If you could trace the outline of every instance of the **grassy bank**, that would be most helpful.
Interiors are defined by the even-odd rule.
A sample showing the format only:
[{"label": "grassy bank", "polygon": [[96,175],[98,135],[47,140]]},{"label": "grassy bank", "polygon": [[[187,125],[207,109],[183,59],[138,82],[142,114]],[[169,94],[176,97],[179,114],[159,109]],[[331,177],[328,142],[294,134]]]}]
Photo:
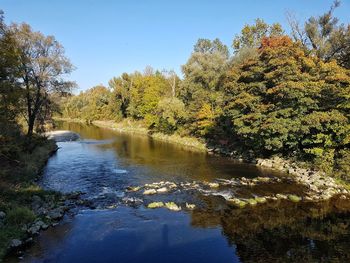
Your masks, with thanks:
[{"label": "grassy bank", "polygon": [[[167,142],[178,145],[186,147],[186,148],[198,151],[204,151],[202,152],[208,151],[204,142],[194,137],[183,137],[176,134],[170,135],[165,134],[161,133],[153,133],[147,129],[145,125],[140,121],[124,120],[120,122],[108,121],[94,121],[91,123],[99,127],[107,128],[115,130],[119,132],[131,133],[132,134],[146,135],[151,137],[156,140]],[[56,120],[65,121],[84,123],[88,123],[86,121],[78,119],[56,118]]]},{"label": "grassy bank", "polygon": [[32,209],[33,196],[39,196],[43,201],[51,200],[49,201],[58,200],[59,196],[57,193],[45,191],[38,186],[35,182],[38,178],[42,169],[45,165],[49,157],[57,150],[57,146],[54,141],[48,140],[37,136],[30,151],[22,151],[19,155],[16,160],[1,160],[2,168],[0,172],[0,210],[2,215],[0,219],[0,262],[8,250],[11,240],[16,239],[23,240],[27,237],[26,228],[39,218]]}]

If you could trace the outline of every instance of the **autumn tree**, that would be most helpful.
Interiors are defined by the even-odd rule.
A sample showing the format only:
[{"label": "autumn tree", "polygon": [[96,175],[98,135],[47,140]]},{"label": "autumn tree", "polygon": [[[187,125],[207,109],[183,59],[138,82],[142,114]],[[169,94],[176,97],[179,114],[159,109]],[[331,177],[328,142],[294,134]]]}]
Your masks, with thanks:
[{"label": "autumn tree", "polygon": [[18,69],[19,73],[20,84],[23,90],[23,100],[25,105],[23,107],[23,115],[28,125],[28,129],[27,133],[29,137],[32,135],[35,123],[40,115],[44,115],[44,111],[49,111],[51,106],[49,95],[53,92],[68,92],[74,85],[74,83],[64,80],[64,76],[72,71],[73,67],[69,61],[65,56],[63,47],[57,42],[53,36],[45,36],[39,32],[34,32],[28,24],[20,24],[22,25],[13,24],[10,29],[15,39],[20,64]]},{"label": "autumn tree", "polygon": [[320,165],[325,164],[331,167],[339,150],[348,148],[350,136],[349,115],[349,104],[350,80],[349,71],[339,66],[334,62],[325,62],[314,56],[307,55],[298,43],[293,43],[289,36],[264,38],[259,49],[259,56],[256,60],[252,60],[236,69],[230,71],[236,81],[226,83],[226,96],[228,100],[225,111],[231,118],[233,126],[232,131],[246,147],[253,148],[258,153],[263,154],[282,153],[288,155],[299,153],[313,160]]}]

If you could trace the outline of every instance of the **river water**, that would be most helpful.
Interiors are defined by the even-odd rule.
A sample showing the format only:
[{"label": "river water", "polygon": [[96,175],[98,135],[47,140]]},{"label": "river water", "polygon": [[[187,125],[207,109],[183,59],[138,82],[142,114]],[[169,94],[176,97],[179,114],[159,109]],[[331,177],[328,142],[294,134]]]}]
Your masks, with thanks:
[{"label": "river water", "polygon": [[[71,123],[59,123],[58,129],[70,130],[79,133],[81,138],[78,142],[58,142],[60,149],[49,161],[45,169],[41,183],[43,187],[67,193],[77,191],[83,192],[82,197],[90,201],[95,209],[80,209],[75,216],[68,216],[57,226],[49,229],[36,238],[36,243],[25,252],[23,262],[153,262],[202,262],[350,262],[350,221],[348,201],[335,200],[319,203],[293,203],[287,200],[272,200],[265,203],[240,209],[230,206],[226,199],[234,197],[247,198],[258,196],[272,196],[277,193],[301,195],[305,187],[291,183],[280,173],[233,161],[227,158],[212,156],[182,148],[178,146],[153,140],[145,136],[123,134],[97,127]],[[246,187],[227,187],[211,188],[206,185],[219,179],[252,178],[259,177],[283,178],[277,183]],[[128,186],[141,186],[161,181],[183,186],[168,193],[143,196],[142,191],[134,192],[125,191]],[[148,209],[147,204],[154,201],[172,201],[182,207],[181,211],[175,212],[164,208]],[[186,202],[197,205],[194,210],[186,210]],[[188,188],[186,185],[197,186]]]}]

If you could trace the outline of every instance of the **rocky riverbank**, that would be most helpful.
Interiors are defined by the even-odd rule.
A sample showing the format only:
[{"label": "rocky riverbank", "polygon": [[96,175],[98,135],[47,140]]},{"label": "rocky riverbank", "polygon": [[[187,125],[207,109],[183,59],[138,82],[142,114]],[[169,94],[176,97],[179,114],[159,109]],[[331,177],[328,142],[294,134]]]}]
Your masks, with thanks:
[{"label": "rocky riverbank", "polygon": [[224,147],[208,147],[208,153],[213,154],[217,154],[230,157],[241,162],[250,163],[263,168],[278,170],[289,175],[288,177],[296,183],[304,185],[308,188],[305,198],[307,200],[326,200],[338,195],[343,199],[349,198],[350,191],[348,185],[339,182],[322,171],[318,171],[311,168],[301,168],[297,163],[290,160],[286,160],[277,156],[270,158],[262,158],[244,157],[244,155],[239,155],[237,152],[228,150]]}]

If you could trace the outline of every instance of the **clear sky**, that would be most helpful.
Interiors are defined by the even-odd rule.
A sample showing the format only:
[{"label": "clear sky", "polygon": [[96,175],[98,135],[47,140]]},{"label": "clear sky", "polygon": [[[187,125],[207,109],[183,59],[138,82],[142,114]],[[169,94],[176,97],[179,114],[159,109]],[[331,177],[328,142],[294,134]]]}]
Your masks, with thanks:
[{"label": "clear sky", "polygon": [[[107,85],[109,79],[124,72],[142,71],[148,64],[157,69],[173,69],[177,72],[181,73],[181,65],[185,63],[191,53],[193,46],[198,38],[219,38],[226,44],[230,46],[234,35],[239,33],[244,24],[251,23],[258,17],[263,18],[267,23],[279,22],[287,28],[285,15],[286,11],[292,11],[302,20],[312,15],[319,15],[328,10],[333,0],[218,0],[212,1],[200,0],[68,0],[0,0],[0,7],[5,13],[5,22],[25,22],[30,24],[34,30],[39,31],[47,35],[54,35],[59,42],[65,47],[66,54],[77,68],[70,78],[77,82],[81,91],[99,84]],[[350,23],[350,0],[343,0],[341,5],[334,14],[344,23]]]}]

